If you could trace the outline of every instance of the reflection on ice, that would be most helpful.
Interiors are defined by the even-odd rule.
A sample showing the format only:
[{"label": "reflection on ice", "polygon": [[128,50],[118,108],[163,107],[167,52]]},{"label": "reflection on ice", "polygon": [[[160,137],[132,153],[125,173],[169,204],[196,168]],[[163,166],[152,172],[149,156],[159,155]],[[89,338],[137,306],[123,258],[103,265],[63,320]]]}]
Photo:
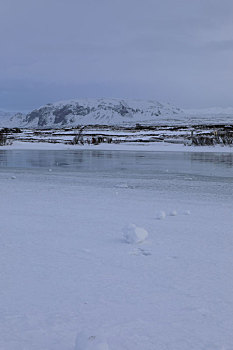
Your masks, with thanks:
[{"label": "reflection on ice", "polygon": [[209,153],[201,152],[199,153],[190,153],[189,156],[191,156],[191,160],[195,162],[201,162],[208,163],[206,162],[215,163],[213,164],[220,165],[218,164],[225,166],[233,167],[233,153]]},{"label": "reflection on ice", "polygon": [[[232,176],[233,154],[229,153],[217,153],[193,152],[189,153],[183,152],[155,152],[125,151],[109,151],[87,150],[62,151],[28,150],[0,150],[0,166],[14,168],[56,168],[57,170],[66,168],[72,171],[121,172],[126,173],[137,172],[145,174],[170,173],[184,174],[186,173],[204,175],[213,174],[216,176]],[[205,163],[205,167],[202,167],[203,163]]]}]

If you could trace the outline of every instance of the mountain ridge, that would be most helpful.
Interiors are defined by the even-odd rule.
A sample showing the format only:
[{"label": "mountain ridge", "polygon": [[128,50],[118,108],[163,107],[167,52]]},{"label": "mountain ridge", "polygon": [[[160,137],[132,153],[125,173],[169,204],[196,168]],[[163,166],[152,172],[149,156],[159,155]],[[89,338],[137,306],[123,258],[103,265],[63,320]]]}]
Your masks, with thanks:
[{"label": "mountain ridge", "polygon": [[[109,125],[134,124],[142,122],[156,122],[156,117],[170,117],[178,115],[183,115],[183,111],[176,107],[155,101],[126,100],[122,99],[74,99],[76,100],[60,101],[44,105],[23,116],[20,116],[22,126],[35,128],[58,127],[85,125]],[[11,118],[12,123],[17,121],[18,116]]]},{"label": "mountain ridge", "polygon": [[232,124],[233,120],[233,107],[226,108],[216,107],[201,109],[180,109],[168,103],[163,103],[153,100],[143,101],[145,100],[105,98],[92,99],[88,98],[86,99],[75,99],[55,102],[46,104],[27,113],[15,113],[0,110],[0,127],[44,128],[54,128],[75,127],[88,125],[131,126],[138,124],[156,126],[165,125],[169,126],[174,125],[191,125],[220,123]]}]

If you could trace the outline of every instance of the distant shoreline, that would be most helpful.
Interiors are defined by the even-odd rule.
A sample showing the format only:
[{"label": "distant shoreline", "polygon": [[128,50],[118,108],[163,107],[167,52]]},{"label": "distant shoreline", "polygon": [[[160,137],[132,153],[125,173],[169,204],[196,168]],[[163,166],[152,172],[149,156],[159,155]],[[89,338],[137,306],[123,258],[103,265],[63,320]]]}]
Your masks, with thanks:
[{"label": "distant shoreline", "polygon": [[69,145],[60,143],[38,142],[24,142],[16,141],[11,145],[1,146],[0,151],[3,150],[75,150],[79,151],[86,150],[109,151],[134,151],[157,152],[204,152],[233,153],[233,147],[229,146],[223,146],[219,145],[213,146],[186,146],[182,144],[173,144],[165,142],[145,143],[132,143],[110,144],[105,143],[97,145]]}]

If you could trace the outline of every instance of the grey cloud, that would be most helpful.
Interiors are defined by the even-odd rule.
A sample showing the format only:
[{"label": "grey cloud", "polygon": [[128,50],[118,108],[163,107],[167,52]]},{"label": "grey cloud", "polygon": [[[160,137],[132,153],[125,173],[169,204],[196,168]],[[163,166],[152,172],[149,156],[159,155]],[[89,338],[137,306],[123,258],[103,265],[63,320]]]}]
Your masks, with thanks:
[{"label": "grey cloud", "polygon": [[[229,0],[143,0],[121,0],[115,1],[103,0],[2,0],[0,16],[0,38],[1,42],[0,61],[0,97],[1,108],[6,104],[38,106],[49,101],[73,97],[109,97],[154,98],[172,102],[178,105],[194,107],[222,104],[230,105],[233,84],[228,77],[233,75],[232,50],[233,16],[233,2]],[[219,82],[222,84],[220,97]]]},{"label": "grey cloud", "polygon": [[206,45],[208,49],[212,49],[211,50],[220,52],[223,51],[233,51],[233,39],[231,40],[213,41],[210,42]]}]

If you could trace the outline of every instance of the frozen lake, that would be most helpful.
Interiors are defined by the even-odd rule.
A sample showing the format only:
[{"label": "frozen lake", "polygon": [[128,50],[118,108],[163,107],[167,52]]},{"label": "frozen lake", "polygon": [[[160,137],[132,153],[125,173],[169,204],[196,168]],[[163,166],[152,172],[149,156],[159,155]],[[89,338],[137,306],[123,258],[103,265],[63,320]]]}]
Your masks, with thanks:
[{"label": "frozen lake", "polygon": [[0,170],[3,172],[13,171],[14,173],[41,174],[52,172],[53,176],[58,175],[66,175],[70,177],[74,177],[85,183],[98,184],[98,186],[113,186],[117,180],[124,186],[157,190],[174,190],[182,192],[196,192],[217,194],[229,196],[233,195],[233,188],[232,184],[233,174],[233,153],[209,153],[193,152],[189,153],[185,152],[157,152],[125,151],[67,150],[50,151],[40,150],[0,150]]},{"label": "frozen lake", "polygon": [[126,174],[130,174],[150,176],[165,175],[171,172],[174,176],[188,174],[212,177],[232,177],[233,173],[233,153],[216,153],[194,152],[190,153],[184,152],[153,152],[131,151],[125,151],[73,150],[59,150],[55,151],[39,150],[0,150],[0,168],[28,169],[37,168],[51,168],[57,171],[64,170],[80,172],[105,173]]},{"label": "frozen lake", "polygon": [[[229,153],[208,153],[112,151],[40,151],[0,150],[0,333],[0,350],[84,350],[96,348],[85,346],[85,339],[96,340],[103,337],[107,350],[224,350],[232,350],[233,294],[233,233],[232,229],[233,197],[232,179],[233,167],[233,155]],[[123,240],[122,229],[132,222],[148,231],[148,239],[140,244],[128,244]],[[160,221],[158,215],[162,210],[165,215]]]}]

